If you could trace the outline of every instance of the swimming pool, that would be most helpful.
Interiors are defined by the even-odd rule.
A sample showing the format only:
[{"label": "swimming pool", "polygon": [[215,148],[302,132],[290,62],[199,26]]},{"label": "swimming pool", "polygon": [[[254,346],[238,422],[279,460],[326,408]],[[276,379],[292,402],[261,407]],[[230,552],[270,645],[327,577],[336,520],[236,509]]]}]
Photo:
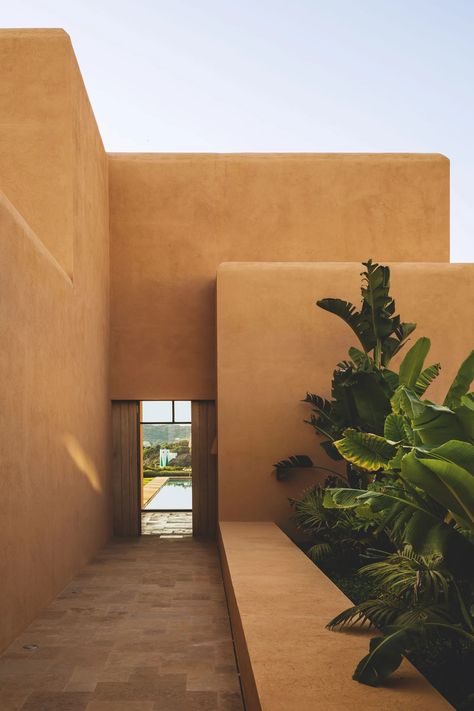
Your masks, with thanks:
[{"label": "swimming pool", "polygon": [[192,483],[191,478],[169,478],[168,480],[145,506],[145,510],[192,510]]}]

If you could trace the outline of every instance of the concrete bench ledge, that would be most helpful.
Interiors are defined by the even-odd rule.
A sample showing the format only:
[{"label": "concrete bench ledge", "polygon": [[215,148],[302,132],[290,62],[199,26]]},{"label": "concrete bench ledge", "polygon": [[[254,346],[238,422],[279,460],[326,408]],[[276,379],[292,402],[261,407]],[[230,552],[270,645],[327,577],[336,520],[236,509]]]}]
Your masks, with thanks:
[{"label": "concrete bench ledge", "polygon": [[353,681],[351,677],[357,662],[367,653],[368,635],[359,632],[337,633],[324,629],[327,622],[351,604],[347,597],[309,560],[276,525],[269,522],[221,522],[219,540],[223,570],[247,711],[356,711],[427,710],[434,711],[453,708],[406,659],[385,688],[372,688]]}]

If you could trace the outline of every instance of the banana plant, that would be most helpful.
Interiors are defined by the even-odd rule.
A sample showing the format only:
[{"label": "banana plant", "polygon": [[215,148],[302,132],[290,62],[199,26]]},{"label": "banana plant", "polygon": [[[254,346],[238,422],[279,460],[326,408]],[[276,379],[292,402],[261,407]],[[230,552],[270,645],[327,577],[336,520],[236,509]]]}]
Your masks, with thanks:
[{"label": "banana plant", "polygon": [[[344,458],[333,444],[342,437],[345,429],[349,428],[383,435],[383,422],[391,410],[391,399],[399,384],[399,375],[388,368],[390,360],[405,344],[417,324],[401,322],[400,316],[395,315],[395,303],[390,294],[390,269],[368,260],[363,266],[361,294],[362,298],[360,311],[352,303],[339,299],[327,298],[316,302],[317,306],[342,318],[358,337],[362,349],[353,347],[349,349],[349,359],[339,362],[333,374],[330,400],[312,393],[307,393],[304,401],[313,408],[307,421],[322,438],[320,445],[329,457],[336,461]],[[414,387],[420,397],[439,373],[440,364],[433,364],[420,373]],[[346,477],[354,483],[359,483],[363,476],[357,468],[347,463]],[[293,464],[285,467],[285,478],[291,468],[299,468],[296,458]],[[277,477],[281,476],[282,469],[277,469]]]},{"label": "banana plant", "polygon": [[362,265],[366,268],[362,273],[363,281],[361,289],[362,301],[360,312],[352,303],[340,299],[328,298],[317,301],[318,306],[338,316],[352,329],[359,340],[366,355],[372,353],[375,368],[387,367],[391,359],[404,345],[408,337],[416,328],[416,323],[402,323],[399,316],[395,314],[395,302],[389,293],[390,287],[390,271],[389,267],[377,264],[370,259]]},{"label": "banana plant", "polygon": [[392,411],[385,420],[383,435],[347,429],[341,439],[335,442],[335,446],[343,458],[356,466],[376,474],[383,482],[378,485],[374,484],[364,491],[351,489],[333,489],[326,492],[325,506],[347,508],[368,506],[377,512],[383,509],[386,513],[385,526],[396,522],[396,530],[405,543],[410,543],[418,550],[436,549],[445,551],[448,545],[459,546],[459,534],[474,542],[474,398],[468,391],[474,376],[474,350],[463,362],[441,406],[419,397],[415,389],[423,370],[424,361],[429,351],[430,340],[422,338],[410,349],[400,367],[398,387],[391,400]]}]

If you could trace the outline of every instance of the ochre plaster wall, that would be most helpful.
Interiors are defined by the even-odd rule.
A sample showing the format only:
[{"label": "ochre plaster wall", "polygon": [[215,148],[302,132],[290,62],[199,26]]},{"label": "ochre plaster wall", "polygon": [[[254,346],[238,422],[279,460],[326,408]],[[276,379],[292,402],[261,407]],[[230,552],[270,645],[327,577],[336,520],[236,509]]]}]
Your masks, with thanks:
[{"label": "ochre plaster wall", "polygon": [[[338,318],[316,307],[315,301],[324,297],[339,297],[358,304],[360,300],[360,265],[356,263],[298,264],[223,264],[218,271],[218,426],[219,520],[275,521],[288,531],[290,510],[287,498],[297,496],[318,477],[314,472],[299,471],[283,482],[277,482],[272,467],[275,462],[292,454],[309,454],[318,465],[334,467],[334,463],[326,458],[311,427],[303,423],[311,409],[300,401],[310,391],[329,397],[332,372],[337,362],[345,358],[349,347],[358,344],[350,329]],[[430,399],[441,399],[461,362],[474,346],[471,324],[474,301],[474,265],[392,264],[392,293],[403,320],[416,322],[418,326],[411,340],[424,334],[432,339],[430,363],[440,361],[443,367],[440,377],[428,390]],[[396,367],[401,355],[391,363]]]},{"label": "ochre plaster wall", "polygon": [[111,240],[111,309],[112,367],[111,386],[113,399],[215,399],[215,279],[217,266],[223,261],[348,261],[372,258],[393,261],[449,261],[449,162],[441,155],[326,155],[322,154],[270,155],[109,155]]},{"label": "ochre plaster wall", "polygon": [[[4,195],[0,194],[0,327],[2,342],[0,361],[0,542],[0,649],[18,634],[96,551],[111,534],[110,485],[109,310],[108,172],[106,158],[78,69],[70,74],[70,83],[65,82],[62,62],[74,62],[69,40],[64,33],[19,33],[13,36],[0,34],[0,50],[7,58],[7,72],[2,71],[2,92],[21,92],[40,71],[46,96],[51,96],[64,113],[65,135],[48,120],[51,103],[32,86],[27,118],[6,116],[1,107],[0,185],[19,201],[14,207]],[[62,258],[61,239],[73,244],[73,269],[69,275]],[[56,161],[63,153],[70,156],[60,167]],[[35,146],[32,156],[24,147]],[[4,42],[11,46],[6,56]],[[48,156],[49,140],[54,149]],[[10,101],[20,104],[15,95]]]},{"label": "ochre plaster wall", "polygon": [[68,35],[63,30],[0,30],[0,65],[2,69],[2,79],[0,83],[0,173],[1,189],[29,223],[31,227],[67,273],[72,276],[74,251],[74,167],[76,147],[73,124],[76,101],[74,94],[81,79]]}]

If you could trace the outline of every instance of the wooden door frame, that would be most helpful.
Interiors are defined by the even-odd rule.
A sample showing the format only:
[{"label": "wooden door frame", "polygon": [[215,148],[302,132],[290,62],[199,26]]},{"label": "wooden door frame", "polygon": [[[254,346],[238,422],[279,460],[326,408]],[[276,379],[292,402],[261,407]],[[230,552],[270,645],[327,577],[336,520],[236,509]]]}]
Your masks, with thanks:
[{"label": "wooden door frame", "polygon": [[192,427],[192,500],[193,536],[216,538],[217,532],[217,467],[216,444],[216,403],[212,400],[192,400]]},{"label": "wooden door frame", "polygon": [[140,434],[140,401],[112,401],[112,482],[113,504],[113,530],[115,536],[139,536],[141,532],[141,444],[139,440]]}]

